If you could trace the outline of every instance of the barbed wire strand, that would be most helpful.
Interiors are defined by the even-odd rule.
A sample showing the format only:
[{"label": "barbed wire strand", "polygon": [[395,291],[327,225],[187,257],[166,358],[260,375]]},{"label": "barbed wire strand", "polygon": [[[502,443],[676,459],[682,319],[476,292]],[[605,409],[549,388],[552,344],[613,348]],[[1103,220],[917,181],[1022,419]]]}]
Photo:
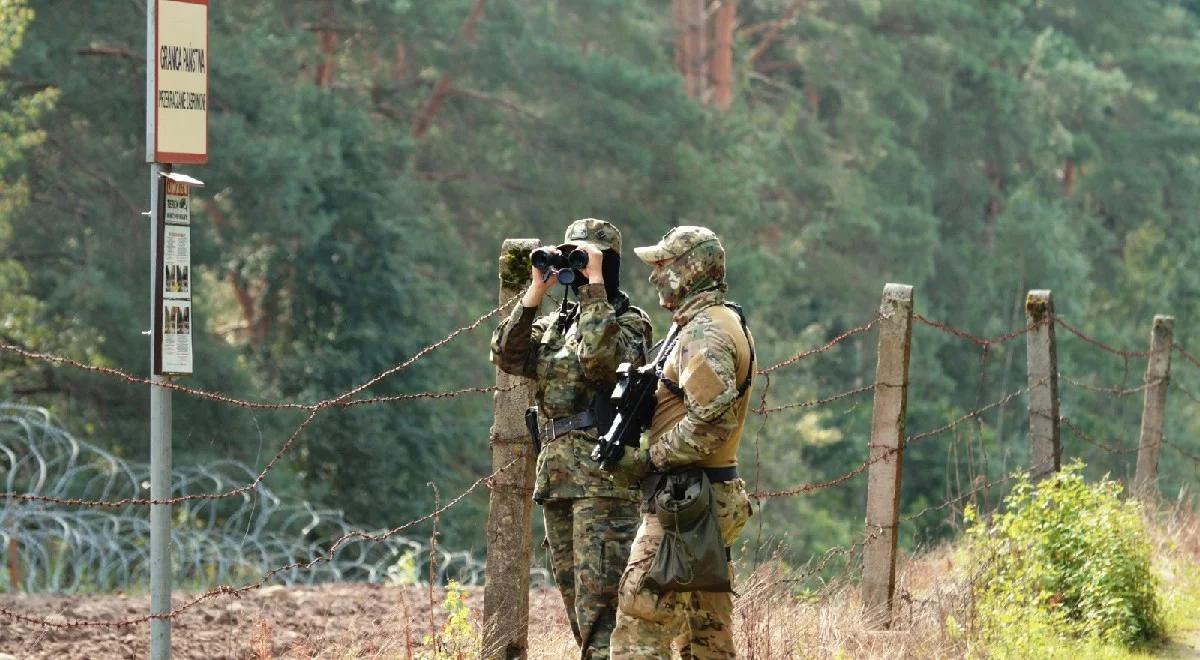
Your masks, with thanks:
[{"label": "barbed wire strand", "polygon": [[[888,448],[876,456],[870,457],[853,469],[829,480],[806,483],[790,489],[770,491],[755,491],[749,495],[758,499],[795,496],[827,489],[849,481],[863,472],[872,464],[886,459],[914,443],[949,431],[966,421],[973,419],[994,408],[1005,405],[1028,391],[1030,387],[1023,387],[993,402],[970,411],[943,426],[918,434],[906,437],[904,448]],[[1047,379],[1043,378],[1034,385],[1044,383]],[[868,444],[869,449],[878,448]]]},{"label": "barbed wire strand", "polygon": [[776,364],[758,370],[758,375],[766,375],[816,354],[825,352],[849,338],[855,335],[867,332],[877,323],[885,317],[879,315],[862,325],[849,329],[820,347],[804,350]]},{"label": "barbed wire strand", "polygon": [[[120,369],[87,364],[75,359],[48,353],[33,351],[11,344],[0,344],[0,350],[31,360],[72,367],[79,370],[111,377],[132,385],[148,385],[179,392],[201,399],[249,409],[266,410],[313,410],[334,405],[342,405],[345,400],[406,368],[424,356],[448,343],[461,334],[473,330],[485,321],[511,305],[518,298],[514,297],[494,308],[467,325],[456,329],[442,339],[427,346],[409,358],[345,392],[325,400],[313,403],[253,401],[234,397],[218,392],[191,387],[168,381],[155,382],[149,378],[134,375]],[[426,396],[414,396],[411,398],[434,398],[431,393],[421,393]]]},{"label": "barbed wire strand", "polygon": [[160,499],[150,498],[127,498],[112,501],[57,497],[24,493],[3,493],[0,497],[10,500],[113,509],[128,506],[170,505],[189,501],[226,499],[254,491],[265,479],[282,457],[288,453],[300,435],[324,409],[336,406],[364,405],[370,403],[420,398],[447,398],[473,392],[498,391],[498,387],[484,388],[467,388],[455,392],[441,393],[423,393],[347,401],[352,396],[409,366],[419,359],[449,342],[462,333],[477,327],[488,318],[507,306],[506,302],[467,325],[457,329],[442,339],[426,347],[403,362],[377,375],[365,383],[311,406],[302,406],[309,414],[289,436],[272,458],[251,482],[219,493],[198,493]]},{"label": "barbed wire strand", "polygon": [[874,390],[876,385],[872,384],[866,386],[847,391],[842,393],[819,399],[808,401],[767,408],[765,404],[765,395],[760,402],[760,406],[753,411],[760,415],[766,415],[794,408],[806,408],[819,406]]},{"label": "barbed wire strand", "polygon": [[1054,322],[1082,340],[1095,346],[1107,352],[1126,358],[1133,358],[1148,357],[1152,352],[1148,350],[1142,351],[1134,351],[1116,348],[1102,341],[1088,335],[1069,323],[1060,316],[1054,316]]},{"label": "barbed wire strand", "polygon": [[1189,362],[1195,366],[1200,368],[1200,360],[1194,355],[1186,350],[1181,346],[1177,344],[1173,344],[1172,348]]},{"label": "barbed wire strand", "polygon": [[1067,417],[1064,416],[1059,418],[1060,423],[1067,428],[1077,437],[1085,442],[1111,454],[1126,454],[1139,451],[1139,447],[1129,447],[1125,448],[1113,446],[1104,442],[1095,439],[1081,429]]},{"label": "barbed wire strand", "polygon": [[1100,393],[1105,393],[1117,398],[1122,398],[1144,390],[1152,386],[1166,382],[1167,378],[1158,378],[1151,381],[1145,382],[1140,386],[1128,388],[1099,386],[1073,379],[1063,375],[1061,372],[1058,374],[1059,380],[1067,383],[1079,388]]},{"label": "barbed wire strand", "polygon": [[929,319],[923,315],[914,313],[913,319],[923,324],[941,331],[967,340],[983,348],[985,351],[994,345],[1002,344],[1026,334],[1049,322],[1047,321],[1035,321],[1029,325],[992,338],[983,338],[962,329],[951,326],[945,323]]}]

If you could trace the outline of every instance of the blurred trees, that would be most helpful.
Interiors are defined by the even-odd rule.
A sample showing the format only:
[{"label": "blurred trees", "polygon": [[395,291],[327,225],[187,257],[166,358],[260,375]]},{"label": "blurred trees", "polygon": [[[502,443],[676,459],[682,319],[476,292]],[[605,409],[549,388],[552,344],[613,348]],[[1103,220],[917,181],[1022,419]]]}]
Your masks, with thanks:
[{"label": "blurred trees", "polygon": [[[872,317],[885,280],[915,284],[918,312],[990,337],[1022,326],[1026,289],[1054,288],[1060,314],[1112,343],[1143,349],[1153,313],[1174,313],[1184,346],[1196,316],[1197,169],[1200,14],[1191,3],[1170,1],[746,0],[731,2],[601,0],[289,1],[213,4],[209,166],[191,172],[209,184],[196,198],[197,385],[259,398],[321,399],[368,379],[493,307],[497,245],[506,236],[538,236],[553,242],[574,217],[605,216],[622,228],[627,246],[652,243],[673,224],[705,224],[726,238],[732,297],[747,305],[765,366],[827,340]],[[25,159],[0,139],[6,181],[24,181],[30,204],[0,217],[12,227],[0,266],[28,273],[22,303],[31,344],[143,374],[146,361],[146,169],[143,160],[144,17],[141,4],[80,0],[65,12],[44,1],[8,73],[0,113],[39,98],[45,141],[28,141]],[[478,397],[332,412],[306,434],[273,483],[341,507],[363,524],[393,524],[428,510],[431,478],[447,493],[487,470],[490,398]],[[779,488],[843,473],[862,461],[870,395],[816,410],[800,409],[751,420],[740,461],[752,488]],[[921,326],[914,341],[909,429],[919,433],[1024,384],[1023,339],[981,350]],[[1025,464],[1024,411],[1019,403],[989,414],[967,432],[915,446],[906,461],[906,508],[941,501],[979,474],[994,476]],[[144,391],[32,365],[19,373],[82,431],[128,455],[145,452]],[[262,463],[298,421],[287,415],[225,409],[175,396],[177,463],[225,456]],[[767,505],[762,529],[788,530],[798,557],[860,529],[862,483]],[[772,376],[769,406],[807,400],[872,382],[875,339],[869,333]],[[371,393],[386,394],[489,384],[485,332],[476,331],[378,385]],[[1139,405],[1064,388],[1063,413],[1091,432],[1133,444]],[[1137,383],[1141,368],[1061,338],[1062,373],[1100,384]],[[643,266],[626,249],[623,284],[664,330]],[[480,545],[480,497],[447,522],[452,546]],[[1132,468],[1067,436],[1067,450],[1121,476]],[[1178,439],[1198,410],[1189,400],[1172,400],[1169,418]],[[1184,481],[1185,466],[1167,465],[1168,485]]]}]

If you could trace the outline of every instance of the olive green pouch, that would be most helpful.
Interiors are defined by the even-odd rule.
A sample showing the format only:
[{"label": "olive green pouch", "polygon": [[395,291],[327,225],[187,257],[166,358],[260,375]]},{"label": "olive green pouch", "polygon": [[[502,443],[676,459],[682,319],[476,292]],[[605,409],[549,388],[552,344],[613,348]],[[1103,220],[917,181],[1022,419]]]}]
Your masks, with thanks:
[{"label": "olive green pouch", "polygon": [[643,583],[663,593],[674,592],[732,592],[732,587],[726,551],[715,511],[715,496],[708,477],[701,468],[663,475],[653,498],[653,503],[664,532],[663,539]]}]

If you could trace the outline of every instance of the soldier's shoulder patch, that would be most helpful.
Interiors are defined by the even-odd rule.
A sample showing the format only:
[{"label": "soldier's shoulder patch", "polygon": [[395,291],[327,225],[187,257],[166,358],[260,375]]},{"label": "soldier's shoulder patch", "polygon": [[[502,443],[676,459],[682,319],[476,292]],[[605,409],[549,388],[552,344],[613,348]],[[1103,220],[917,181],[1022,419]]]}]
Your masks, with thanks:
[{"label": "soldier's shoulder patch", "polygon": [[693,356],[688,360],[680,380],[680,385],[693,401],[701,405],[706,405],[710,403],[726,390],[726,385],[701,352]]}]

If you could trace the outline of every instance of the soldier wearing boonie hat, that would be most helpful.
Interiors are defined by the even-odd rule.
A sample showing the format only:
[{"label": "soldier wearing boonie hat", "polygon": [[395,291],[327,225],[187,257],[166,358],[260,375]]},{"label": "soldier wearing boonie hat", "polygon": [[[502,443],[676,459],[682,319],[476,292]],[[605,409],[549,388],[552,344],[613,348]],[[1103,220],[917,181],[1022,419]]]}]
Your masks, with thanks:
[{"label": "soldier wearing boonie hat", "polygon": [[[717,235],[704,227],[684,226],[672,229],[654,246],[634,248],[638,257],[653,267],[649,280],[658,292],[660,305],[673,312],[673,326],[666,342],[666,358],[657,392],[654,419],[638,450],[626,450],[613,475],[615,483],[654,483],[655,474],[698,468],[712,485],[716,521],[728,553],[752,513],[744,482],[737,474],[737,452],[749,406],[749,391],[755,369],[754,343],[740,308],[725,301],[725,251]],[[674,591],[662,593],[647,585],[646,576],[663,541],[664,529],[648,500],[621,583],[616,627],[612,636],[611,659],[670,657],[672,640],[682,644],[681,657],[733,658],[732,598],[729,592]]]},{"label": "soldier wearing boonie hat", "polygon": [[507,373],[534,379],[543,448],[538,457],[534,497],[543,507],[547,541],[555,582],[561,592],[581,658],[609,658],[609,639],[615,623],[618,584],[638,523],[637,492],[614,484],[589,457],[598,435],[594,402],[598,396],[607,402],[616,380],[616,367],[622,362],[643,365],[650,348],[652,330],[646,313],[631,304],[619,287],[621,236],[617,228],[605,220],[579,219],[568,226],[558,251],[585,250],[589,257],[581,280],[571,285],[579,303],[568,302],[565,290],[562,307],[545,316],[537,313],[546,291],[557,282],[557,274],[546,279],[536,268],[531,269],[531,282],[522,299],[492,335],[491,360]]}]

